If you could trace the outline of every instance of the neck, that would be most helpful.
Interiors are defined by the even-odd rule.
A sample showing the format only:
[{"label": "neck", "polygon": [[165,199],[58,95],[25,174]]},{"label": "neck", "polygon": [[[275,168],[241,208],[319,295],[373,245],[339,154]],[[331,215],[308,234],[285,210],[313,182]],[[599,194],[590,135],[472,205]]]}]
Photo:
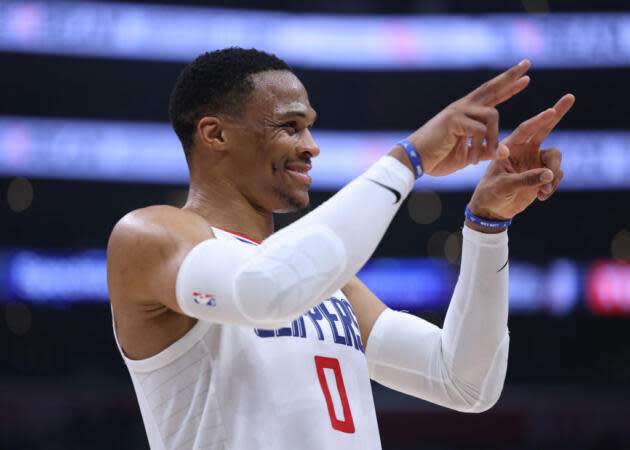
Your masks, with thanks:
[{"label": "neck", "polygon": [[191,177],[191,181],[187,201],[183,208],[196,213],[205,219],[212,226],[239,233],[260,242],[274,232],[273,214],[253,204],[239,191],[230,183],[226,181],[197,181]]}]

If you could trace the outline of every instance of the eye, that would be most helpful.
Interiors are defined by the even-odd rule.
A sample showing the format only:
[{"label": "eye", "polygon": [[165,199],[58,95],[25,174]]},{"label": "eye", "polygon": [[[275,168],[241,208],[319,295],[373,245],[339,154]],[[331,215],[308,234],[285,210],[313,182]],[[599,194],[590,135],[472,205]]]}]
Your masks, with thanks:
[{"label": "eye", "polygon": [[293,131],[297,131],[297,127],[298,125],[296,121],[291,121],[280,125],[280,127],[285,128],[289,128],[293,130]]}]

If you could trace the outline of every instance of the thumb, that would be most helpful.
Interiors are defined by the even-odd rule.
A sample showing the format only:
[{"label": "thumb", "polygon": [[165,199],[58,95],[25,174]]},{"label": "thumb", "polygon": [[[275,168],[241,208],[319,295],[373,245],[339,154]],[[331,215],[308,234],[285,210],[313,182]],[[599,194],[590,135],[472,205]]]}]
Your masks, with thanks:
[{"label": "thumb", "polygon": [[510,155],[510,151],[509,147],[505,144],[503,143],[499,143],[497,147],[496,154],[496,159],[505,159],[509,157]]},{"label": "thumb", "polygon": [[533,187],[541,186],[551,182],[553,179],[553,173],[550,169],[544,168],[536,168],[538,169],[533,169],[517,174],[511,174],[509,183],[512,188]]}]

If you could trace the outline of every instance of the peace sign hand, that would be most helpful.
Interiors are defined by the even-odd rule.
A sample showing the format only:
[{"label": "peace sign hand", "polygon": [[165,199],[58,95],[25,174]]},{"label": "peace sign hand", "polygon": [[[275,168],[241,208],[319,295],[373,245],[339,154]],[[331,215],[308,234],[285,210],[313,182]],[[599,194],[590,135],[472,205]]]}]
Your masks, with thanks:
[{"label": "peace sign hand", "polygon": [[509,148],[509,158],[492,161],[474,192],[469,206],[473,214],[491,220],[504,220],[512,217],[526,209],[535,199],[546,200],[554,193],[563,177],[563,172],[561,168],[562,152],[556,148],[541,150],[540,145],[575,102],[575,97],[571,94],[566,94],[553,107],[546,110],[522,123],[512,134],[501,142]]},{"label": "peace sign hand", "polygon": [[499,115],[495,106],[505,101],[524,89],[529,84],[530,78],[524,75],[530,66],[528,59],[523,61],[485,83],[462,98],[449,105],[407,138],[417,150],[424,167],[424,172],[433,176],[445,176],[471,164],[476,164],[480,161],[507,157],[509,152],[505,146],[498,143],[498,125]]}]

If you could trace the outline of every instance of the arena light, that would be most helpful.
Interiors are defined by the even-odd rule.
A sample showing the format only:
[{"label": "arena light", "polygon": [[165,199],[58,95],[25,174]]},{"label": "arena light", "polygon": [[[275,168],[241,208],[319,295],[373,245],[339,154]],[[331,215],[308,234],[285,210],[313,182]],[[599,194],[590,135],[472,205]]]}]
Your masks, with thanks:
[{"label": "arena light", "polygon": [[627,261],[623,262],[619,261],[600,261],[592,266],[589,271],[587,277],[587,285],[586,290],[589,309],[594,313],[598,315],[626,315],[630,314],[630,263]]},{"label": "arena light", "polygon": [[5,51],[97,57],[187,62],[202,52],[229,46],[254,47],[273,52],[297,67],[351,70],[414,70],[488,68],[504,68],[527,56],[537,68],[618,67],[630,65],[630,14],[502,14],[469,16],[455,15],[407,15],[403,16],[302,14],[178,6],[62,1],[30,1],[4,0],[0,5],[0,49]]},{"label": "arena light", "polygon": [[360,279],[380,298],[392,308],[407,310],[423,310],[442,311],[447,306],[457,278],[457,274],[446,260],[426,259],[381,258],[371,260],[362,270],[359,274]]},{"label": "arena light", "polygon": [[57,305],[70,304],[76,302],[99,302],[108,301],[106,274],[106,258],[105,251],[100,249],[94,249],[62,253],[28,249],[13,249],[2,252],[3,296],[7,300],[23,300],[35,304],[50,304]]},{"label": "arena light", "polygon": [[[63,307],[78,303],[92,302],[101,303],[108,301],[106,278],[106,255],[103,249],[57,252],[21,248],[0,250],[0,274],[3,278],[0,291],[0,301],[9,302],[17,301]],[[440,259],[414,258],[373,258],[359,273],[359,277],[378,296],[392,308],[407,310],[442,312],[447,308],[458,274],[458,267]],[[571,313],[578,305],[583,281],[576,263],[568,260],[558,260],[545,267],[516,262],[510,262],[510,311],[520,313],[545,312],[561,316]]]},{"label": "arena light", "polygon": [[510,263],[510,278],[509,282],[510,302],[510,309],[524,313],[530,312],[534,313],[545,311],[552,315],[559,316],[567,315],[577,308],[583,293],[583,277],[581,268],[576,262],[566,259],[557,259],[552,261],[547,265],[540,265],[515,261]]},{"label": "arena light", "polygon": [[[0,175],[5,176],[178,184],[186,184],[188,180],[187,168],[179,142],[168,124],[42,118],[0,117]],[[565,175],[561,190],[630,189],[630,151],[630,131],[557,131],[545,141],[545,147],[557,147],[564,150],[563,165]],[[392,144],[407,135],[409,131],[372,132],[332,131],[315,129],[313,134],[322,151],[313,162],[313,190],[337,190],[357,176],[391,148]],[[487,164],[481,163],[447,177],[434,178],[426,175],[417,184],[418,188],[440,191],[472,190],[482,175]]]}]

